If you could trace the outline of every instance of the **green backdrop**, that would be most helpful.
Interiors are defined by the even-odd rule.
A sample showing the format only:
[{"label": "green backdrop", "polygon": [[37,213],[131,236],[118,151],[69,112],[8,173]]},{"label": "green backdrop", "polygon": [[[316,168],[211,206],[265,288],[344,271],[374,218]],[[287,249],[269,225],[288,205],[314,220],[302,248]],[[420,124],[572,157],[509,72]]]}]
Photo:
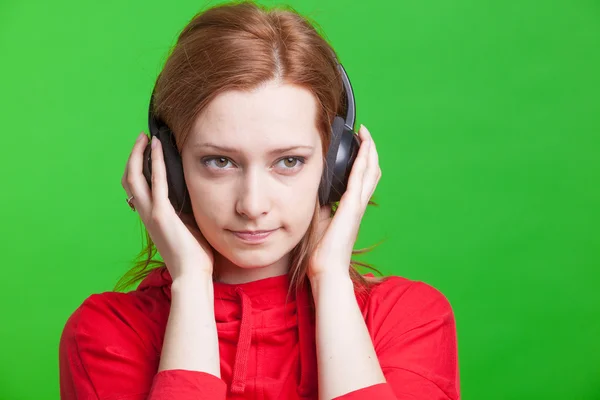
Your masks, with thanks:
[{"label": "green backdrop", "polygon": [[[359,248],[387,238],[384,244],[364,258],[385,272],[424,281],[440,289],[452,303],[457,322],[463,399],[600,399],[600,299],[599,280],[600,227],[600,5],[597,1],[453,0],[366,2],[296,0],[288,3],[318,22],[337,51],[352,81],[357,101],[357,124],[364,123],[370,130],[378,147],[383,174],[375,196],[381,207],[368,209],[357,244]],[[138,216],[128,208],[120,180],[136,135],[147,128],[147,104],[154,80],[178,32],[197,11],[216,2],[188,1],[1,1],[0,10],[2,149],[2,236],[3,270],[0,382],[0,400],[58,399],[58,342],[66,319],[89,294],[110,290],[142,246]]]}]

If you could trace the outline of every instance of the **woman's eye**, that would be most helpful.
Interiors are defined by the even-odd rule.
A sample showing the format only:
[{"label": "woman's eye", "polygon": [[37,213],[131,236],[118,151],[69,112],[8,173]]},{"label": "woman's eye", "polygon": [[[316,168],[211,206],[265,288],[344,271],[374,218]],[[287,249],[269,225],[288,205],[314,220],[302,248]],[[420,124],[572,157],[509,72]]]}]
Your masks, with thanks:
[{"label": "woman's eye", "polygon": [[223,157],[211,157],[213,158],[208,158],[204,160],[203,161],[204,164],[210,167],[211,162],[216,161],[212,164],[214,165],[216,169],[225,169],[225,168],[230,161],[227,158]]},{"label": "woman's eye", "polygon": [[295,169],[299,164],[304,164],[304,159],[301,157],[287,157],[282,159],[278,162],[281,163],[284,167],[284,169],[291,170]]},{"label": "woman's eye", "polygon": [[[285,171],[293,171],[299,168],[303,164],[305,163],[305,159],[302,157],[293,156],[295,157],[286,157],[278,161],[276,165],[281,165]],[[210,157],[203,160],[202,159],[202,163],[208,167],[213,169],[220,170],[229,169],[225,168],[232,162],[228,158],[224,157]]]}]

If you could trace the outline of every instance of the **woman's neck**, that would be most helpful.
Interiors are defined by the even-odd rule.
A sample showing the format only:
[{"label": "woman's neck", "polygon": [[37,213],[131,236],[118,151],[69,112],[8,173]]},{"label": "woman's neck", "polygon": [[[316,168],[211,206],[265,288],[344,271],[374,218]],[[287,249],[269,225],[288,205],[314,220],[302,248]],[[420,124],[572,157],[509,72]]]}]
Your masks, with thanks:
[{"label": "woman's neck", "polygon": [[284,275],[288,273],[290,265],[290,255],[289,253],[274,263],[269,265],[258,267],[240,267],[221,255],[221,254],[215,251],[214,264],[215,280],[219,282],[231,284],[238,284],[250,282],[275,276]]}]

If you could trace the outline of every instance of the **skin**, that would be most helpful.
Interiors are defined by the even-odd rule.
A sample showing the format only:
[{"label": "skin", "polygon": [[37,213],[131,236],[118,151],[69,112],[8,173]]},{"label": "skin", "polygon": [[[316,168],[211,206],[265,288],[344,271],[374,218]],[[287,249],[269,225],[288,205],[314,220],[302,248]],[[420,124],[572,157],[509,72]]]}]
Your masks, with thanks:
[{"label": "skin", "polygon": [[[318,187],[323,166],[320,137],[315,126],[316,102],[310,93],[298,87],[270,82],[252,92],[226,92],[217,97],[197,120],[191,137],[182,151],[185,177],[198,226],[214,250],[214,267],[219,269],[222,282],[241,283],[286,273],[289,268],[289,252],[305,234],[315,209]],[[349,272],[349,261],[363,214],[381,176],[376,148],[369,131],[362,125],[359,134],[361,145],[350,175],[348,186],[332,219],[329,205],[321,207],[318,226],[319,242],[309,261],[308,275],[316,308],[316,340],[318,367],[319,399],[329,399],[386,381],[355,295]],[[218,342],[213,310],[212,274],[208,270],[203,273],[189,273],[173,280],[171,309],[158,371],[181,368],[205,372],[220,377]],[[265,244],[249,245],[236,239],[229,230],[259,230],[277,228]],[[153,192],[164,210],[167,196],[159,144],[152,152],[158,177]],[[236,152],[224,152],[197,145],[210,140],[216,145],[236,147]],[[292,145],[311,146],[312,150],[307,149],[268,154],[269,150]],[[148,207],[143,204],[148,195],[140,191],[136,197],[143,210]],[[295,161],[285,162],[288,157],[304,157],[306,162],[298,166]],[[172,215],[162,216],[163,211],[150,221],[173,220]],[[139,165],[130,182],[140,181]],[[195,262],[180,270],[192,271],[197,266]]]},{"label": "skin", "polygon": [[[197,224],[215,251],[215,267],[224,283],[241,283],[286,273],[290,267],[289,253],[306,232],[313,215],[323,166],[320,135],[315,125],[317,103],[312,94],[304,88],[272,81],[252,92],[229,91],[218,96],[198,118],[194,126],[192,139],[182,152],[186,183],[188,187]],[[361,146],[349,178],[348,187],[341,200],[335,216],[331,218],[329,205],[319,209],[319,244],[310,259],[308,274],[316,306],[316,333],[319,370],[319,398],[330,399],[352,391],[386,381],[382,371],[367,328],[356,299],[348,270],[352,251],[365,210],[381,176],[377,152],[369,131],[363,125],[359,132]],[[262,245],[248,245],[236,238],[229,230],[265,230],[278,228]],[[237,149],[233,152],[217,151],[202,144],[207,142]],[[271,150],[290,146],[305,146],[313,148],[282,152]],[[284,160],[288,157],[304,157],[304,163]],[[214,158],[203,163],[209,156]]]},{"label": "skin", "polygon": [[[305,234],[313,215],[323,166],[320,136],[315,125],[316,101],[310,92],[303,88],[272,81],[252,92],[229,91],[218,96],[197,120],[193,130],[194,136],[182,153],[185,175],[197,224],[215,250],[215,267],[224,282],[240,283],[287,273],[289,266],[289,252]],[[319,209],[319,244],[310,259],[308,274],[316,306],[316,333],[319,370],[319,398],[330,399],[358,389],[385,382],[369,333],[357,302],[348,270],[352,251],[364,212],[381,176],[377,152],[368,129],[360,127],[361,146],[349,178],[348,187],[341,200],[335,216],[331,219],[329,205]],[[229,230],[255,230],[279,228],[265,243],[257,246],[241,243]],[[201,145],[206,142],[237,148],[237,152],[219,152]],[[312,150],[270,153],[273,149],[294,145],[309,146]],[[304,156],[305,164],[286,163],[284,157]],[[200,160],[216,156],[225,158],[204,164]]]},{"label": "skin", "polygon": [[[316,124],[317,102],[311,92],[304,88],[275,81],[271,81],[251,92],[229,90],[217,96],[196,120],[191,133],[182,150],[182,159],[186,184],[188,188],[196,223],[215,251],[214,269],[219,272],[219,280],[228,283],[242,283],[287,273],[290,266],[289,253],[306,233],[314,212],[323,166],[321,139]],[[230,231],[265,230],[276,229],[263,244],[246,244]],[[226,151],[207,146],[208,143],[222,147],[230,147],[233,151]],[[275,150],[292,146],[305,147],[287,151]]]}]

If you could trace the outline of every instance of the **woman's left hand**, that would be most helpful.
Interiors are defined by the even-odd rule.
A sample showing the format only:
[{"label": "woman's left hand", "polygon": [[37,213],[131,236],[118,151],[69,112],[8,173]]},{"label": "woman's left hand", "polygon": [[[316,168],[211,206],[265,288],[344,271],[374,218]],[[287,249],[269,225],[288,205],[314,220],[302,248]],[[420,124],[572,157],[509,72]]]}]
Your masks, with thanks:
[{"label": "woman's left hand", "polygon": [[361,141],[360,148],[352,168],[346,190],[342,196],[333,219],[331,215],[331,205],[321,206],[318,229],[319,242],[309,261],[307,275],[310,280],[328,274],[348,276],[352,252],[357,236],[361,221],[369,201],[373,194],[381,176],[377,150],[370,133],[363,124],[357,133]]}]

